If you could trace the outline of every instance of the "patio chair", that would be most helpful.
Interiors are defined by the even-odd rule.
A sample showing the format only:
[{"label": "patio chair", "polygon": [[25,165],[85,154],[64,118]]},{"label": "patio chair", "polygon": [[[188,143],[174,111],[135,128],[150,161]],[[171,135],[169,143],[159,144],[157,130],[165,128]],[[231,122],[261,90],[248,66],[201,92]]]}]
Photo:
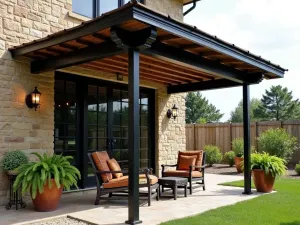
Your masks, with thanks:
[{"label": "patio chair", "polygon": [[[99,205],[100,197],[104,195],[109,194],[109,199],[114,195],[118,196],[117,192],[118,193],[123,195],[128,193],[128,179],[129,177],[125,174],[128,174],[128,171],[122,170],[119,165],[115,159],[110,159],[106,151],[98,151],[100,152],[88,153],[88,157],[93,169],[96,178],[97,190],[95,205]],[[146,196],[148,201],[148,205],[151,206],[151,200],[154,196],[159,201],[158,178],[154,175],[152,175],[152,169],[140,169],[139,173],[139,188],[147,188],[147,192],[140,192],[140,196]]]},{"label": "patio chair", "polygon": [[[204,151],[200,150],[198,151],[184,151],[186,152],[179,151],[178,155],[177,164],[173,165],[161,165],[162,167],[162,177],[183,177],[188,178],[190,193],[191,195],[194,189],[201,187],[205,190],[205,181],[204,177],[205,173],[205,168],[206,154]],[[166,170],[167,167],[176,167],[176,170]]]}]

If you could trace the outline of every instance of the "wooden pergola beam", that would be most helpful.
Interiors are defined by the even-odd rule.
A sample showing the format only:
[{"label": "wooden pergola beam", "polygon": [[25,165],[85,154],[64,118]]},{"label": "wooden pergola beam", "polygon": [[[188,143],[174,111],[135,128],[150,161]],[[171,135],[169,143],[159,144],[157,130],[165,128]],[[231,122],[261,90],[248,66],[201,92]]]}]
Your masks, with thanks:
[{"label": "wooden pergola beam", "polygon": [[[194,80],[203,80],[199,77],[195,78],[196,77],[190,77],[188,73],[184,74],[179,74],[175,72],[171,72],[166,69],[166,67],[157,67],[157,65],[155,64],[150,64],[143,61],[140,61],[140,65],[142,73],[144,71],[149,72],[149,74],[158,75],[158,77],[170,78],[175,80],[178,82],[190,82]],[[96,63],[106,62],[106,66],[107,65],[110,63],[115,63],[110,65],[115,66],[116,66],[120,68],[126,68],[128,64],[127,62],[123,61],[120,60],[122,59],[107,58],[103,59],[103,60],[95,62]]]},{"label": "wooden pergola beam", "polygon": [[228,79],[238,83],[247,83],[251,84],[258,83],[261,81],[262,74],[256,74],[246,75],[246,74],[222,64],[218,62],[207,59],[177,48],[170,46],[160,42],[154,42],[151,48],[147,49],[144,53],[152,56],[159,56],[164,57],[167,61],[172,60],[184,63],[197,68],[204,71],[226,79]]},{"label": "wooden pergola beam", "polygon": [[87,62],[108,57],[119,54],[125,52],[125,50],[117,47],[115,43],[111,42],[105,42],[98,44],[78,50],[74,52],[67,53],[63,55],[46,59],[40,60],[36,60],[31,63],[31,73],[35,74],[48,71],[59,69]]}]

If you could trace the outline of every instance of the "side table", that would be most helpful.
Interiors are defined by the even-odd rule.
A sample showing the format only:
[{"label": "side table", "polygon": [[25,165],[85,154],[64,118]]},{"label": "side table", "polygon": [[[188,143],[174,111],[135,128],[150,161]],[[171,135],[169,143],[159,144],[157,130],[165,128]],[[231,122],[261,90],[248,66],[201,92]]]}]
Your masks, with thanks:
[{"label": "side table", "polygon": [[[161,191],[161,187],[164,188],[164,187],[168,187],[172,188],[174,197],[174,200],[178,199],[177,198],[177,188],[184,188],[185,197],[187,197],[187,186],[188,180],[187,178],[177,177],[163,177],[158,179],[159,187],[159,191]],[[161,192],[160,195],[161,197]]]},{"label": "side table", "polygon": [[13,189],[13,185],[15,180],[17,176],[16,174],[7,174],[9,182],[10,193],[9,196],[9,202],[7,203],[6,208],[7,210],[11,209],[12,205],[16,205],[16,210],[18,210],[18,206],[20,205],[23,208],[27,207],[26,206],[25,202],[23,202],[22,195],[20,189],[14,192]]}]

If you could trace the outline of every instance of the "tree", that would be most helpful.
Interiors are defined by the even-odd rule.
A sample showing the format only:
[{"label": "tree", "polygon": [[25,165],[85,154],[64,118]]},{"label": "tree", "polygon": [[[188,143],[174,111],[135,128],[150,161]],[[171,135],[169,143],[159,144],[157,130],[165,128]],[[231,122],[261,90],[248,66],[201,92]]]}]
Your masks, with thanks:
[{"label": "tree", "polygon": [[216,122],[220,120],[224,114],[221,114],[219,110],[213,105],[209,103],[209,101],[198,92],[193,92],[195,93],[188,93],[186,97],[186,123],[203,123],[204,121],[209,122]]},{"label": "tree", "polygon": [[[243,100],[241,100],[236,108],[230,113],[230,117],[229,121],[234,123],[238,123],[243,122]],[[259,99],[255,98],[252,98],[250,102],[250,120],[253,121],[258,121],[262,119],[257,115],[256,111],[261,104],[261,102]]]},{"label": "tree", "polygon": [[300,119],[300,104],[298,100],[299,99],[293,100],[292,90],[290,92],[287,88],[283,88],[280,84],[276,86],[271,86],[270,90],[266,90],[266,91],[262,98],[262,104],[260,105],[256,111],[256,114],[265,120],[277,120]]}]

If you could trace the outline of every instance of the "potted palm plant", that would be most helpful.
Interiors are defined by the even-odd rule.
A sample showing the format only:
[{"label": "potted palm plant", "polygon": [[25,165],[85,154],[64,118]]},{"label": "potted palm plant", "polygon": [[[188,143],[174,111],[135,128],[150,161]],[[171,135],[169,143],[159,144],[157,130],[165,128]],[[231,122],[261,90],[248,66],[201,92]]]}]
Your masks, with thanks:
[{"label": "potted palm plant", "polygon": [[12,150],[14,151],[9,151],[5,153],[3,158],[1,161],[1,166],[7,175],[17,175],[17,171],[16,169],[22,165],[28,163],[28,158],[25,153],[19,150]]},{"label": "potted palm plant", "polygon": [[283,175],[286,171],[286,161],[276,156],[272,156],[267,153],[254,153],[252,154],[251,155],[251,167],[254,183],[256,188],[258,192],[263,192],[267,193],[272,191],[274,186],[275,178]]},{"label": "potted palm plant", "polygon": [[242,173],[241,161],[242,163],[244,159],[243,157],[244,149],[244,143],[243,138],[235,138],[232,142],[232,149],[235,155],[234,160],[235,166],[237,170],[238,173]]},{"label": "potted palm plant", "polygon": [[34,162],[30,162],[26,164],[21,165],[18,169],[19,173],[14,184],[14,191],[21,187],[22,195],[29,191],[31,195],[33,202],[34,208],[36,211],[40,211],[44,212],[48,211],[52,211],[56,209],[60,200],[63,188],[69,191],[72,186],[77,187],[77,180],[81,178],[79,170],[70,164],[71,156],[67,156],[57,155],[49,156],[45,153],[43,156],[37,153],[31,153],[38,157],[40,161]]}]

